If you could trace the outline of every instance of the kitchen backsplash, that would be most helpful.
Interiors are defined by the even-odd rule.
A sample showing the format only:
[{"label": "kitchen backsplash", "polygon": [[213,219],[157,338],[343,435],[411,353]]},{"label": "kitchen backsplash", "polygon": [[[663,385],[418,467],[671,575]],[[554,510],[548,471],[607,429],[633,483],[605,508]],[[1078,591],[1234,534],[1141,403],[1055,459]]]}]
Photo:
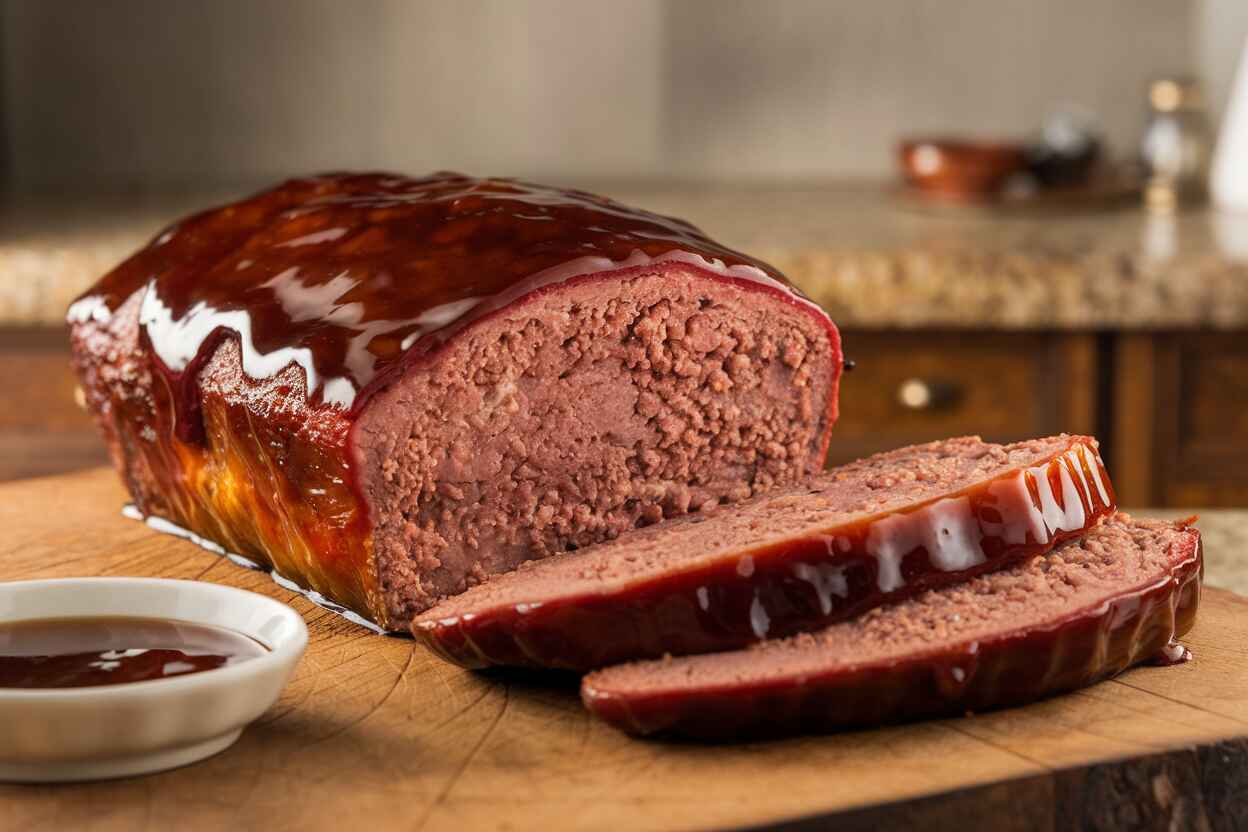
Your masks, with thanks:
[{"label": "kitchen backsplash", "polygon": [[1189,3],[1172,0],[840,0],[630,0],[339,3],[333,0],[233,0],[210,3],[122,0],[105,3],[8,2],[0,4],[7,178],[17,187],[55,187],[70,182],[155,186],[256,180],[310,169],[389,167],[414,171],[446,167],[572,179],[583,177],[750,179],[887,175],[893,170],[892,148],[899,133],[955,131],[997,135],[1026,132],[1055,107],[1075,107],[1095,115],[1118,150],[1132,148],[1143,120],[1145,83],[1155,75],[1204,71],[1217,77],[1235,57],[1221,22],[1229,15],[1248,25],[1238,0]]}]

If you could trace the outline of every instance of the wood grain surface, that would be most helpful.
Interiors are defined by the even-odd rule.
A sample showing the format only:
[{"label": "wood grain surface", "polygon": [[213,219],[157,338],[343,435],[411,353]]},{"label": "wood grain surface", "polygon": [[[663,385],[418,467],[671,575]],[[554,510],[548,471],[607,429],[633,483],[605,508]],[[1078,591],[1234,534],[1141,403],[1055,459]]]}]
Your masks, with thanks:
[{"label": "wood grain surface", "polygon": [[470,673],[442,663],[406,639],[373,635],[275,585],[270,579],[119,515],[124,494],[111,471],[96,470],[0,486],[0,580],[93,575],[138,575],[194,578],[242,587],[287,601],[304,615],[312,632],[310,647],[278,704],[227,751],[200,764],[150,777],[70,786],[0,786],[0,827],[6,830],[162,829],[367,830],[692,829],[781,824],[788,828],[837,828],[1012,829],[1121,828],[1248,829],[1248,600],[1220,590],[1207,590],[1197,627],[1186,639],[1196,659],[1178,668],[1139,668],[1094,688],[1022,708],[963,718],[821,737],[718,746],[632,740],[589,718],[578,704],[574,678]]}]

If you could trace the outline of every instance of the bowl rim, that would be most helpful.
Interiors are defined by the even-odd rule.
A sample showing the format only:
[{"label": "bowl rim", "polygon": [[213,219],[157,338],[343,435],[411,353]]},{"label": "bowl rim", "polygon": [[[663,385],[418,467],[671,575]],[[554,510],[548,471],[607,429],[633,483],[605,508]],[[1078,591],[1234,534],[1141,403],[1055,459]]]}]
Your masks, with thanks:
[{"label": "bowl rim", "polygon": [[[167,678],[124,683],[67,688],[0,688],[0,704],[56,700],[64,702],[125,698],[148,694],[156,696],[166,693],[171,694],[197,687],[233,686],[260,675],[279,670],[298,660],[308,644],[308,630],[302,616],[290,606],[270,597],[247,590],[214,583],[183,579],[109,576],[105,577],[74,577],[22,580],[0,582],[0,593],[36,589],[72,591],[83,586],[127,586],[150,592],[179,590],[232,599],[272,613],[294,626],[291,633],[259,656],[233,665]],[[133,617],[165,618],[213,626],[222,624],[156,615],[144,615],[139,610]],[[42,616],[6,619],[13,622],[58,617],[54,612]],[[252,638],[257,637],[240,628],[232,628]],[[89,617],[89,614],[59,617]]]},{"label": "bowl rim", "polygon": [[898,149],[904,154],[909,154],[924,146],[930,146],[943,153],[960,156],[973,155],[987,155],[1012,157],[1026,155],[1026,143],[1021,140],[1005,137],[957,137],[949,135],[932,134],[905,137],[898,141]]}]

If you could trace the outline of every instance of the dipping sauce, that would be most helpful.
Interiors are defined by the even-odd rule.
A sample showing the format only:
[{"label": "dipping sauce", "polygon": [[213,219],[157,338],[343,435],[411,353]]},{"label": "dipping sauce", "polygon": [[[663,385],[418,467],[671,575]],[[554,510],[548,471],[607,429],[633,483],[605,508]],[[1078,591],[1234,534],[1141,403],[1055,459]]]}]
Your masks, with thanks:
[{"label": "dipping sauce", "polygon": [[169,619],[134,617],[83,617],[59,619],[41,619],[0,624],[0,688],[49,689],[112,685],[173,677],[215,669],[264,655],[268,649],[256,640],[230,629]]}]

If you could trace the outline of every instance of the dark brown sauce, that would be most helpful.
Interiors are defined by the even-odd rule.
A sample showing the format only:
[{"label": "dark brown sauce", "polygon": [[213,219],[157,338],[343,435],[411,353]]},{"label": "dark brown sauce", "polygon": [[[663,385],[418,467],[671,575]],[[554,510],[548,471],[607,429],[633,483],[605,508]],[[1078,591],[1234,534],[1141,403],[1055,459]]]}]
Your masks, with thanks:
[{"label": "dark brown sauce", "polygon": [[255,658],[267,652],[265,646],[245,635],[225,628],[168,619],[133,617],[81,617],[61,619],[41,619],[0,624],[0,688],[49,689],[112,685],[174,677],[211,670]]}]

